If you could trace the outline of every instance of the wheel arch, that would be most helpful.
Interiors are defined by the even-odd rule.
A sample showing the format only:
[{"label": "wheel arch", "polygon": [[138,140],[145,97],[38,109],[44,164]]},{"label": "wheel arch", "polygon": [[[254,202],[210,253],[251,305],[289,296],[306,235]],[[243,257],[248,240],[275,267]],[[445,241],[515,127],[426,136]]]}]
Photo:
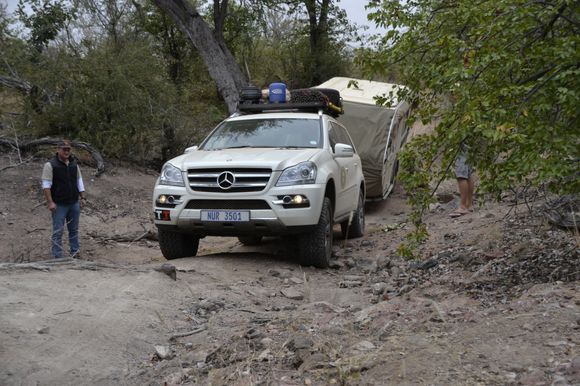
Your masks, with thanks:
[{"label": "wheel arch", "polygon": [[333,214],[336,208],[336,191],[335,184],[333,179],[331,179],[327,182],[324,197],[328,197],[330,199],[333,212]]}]

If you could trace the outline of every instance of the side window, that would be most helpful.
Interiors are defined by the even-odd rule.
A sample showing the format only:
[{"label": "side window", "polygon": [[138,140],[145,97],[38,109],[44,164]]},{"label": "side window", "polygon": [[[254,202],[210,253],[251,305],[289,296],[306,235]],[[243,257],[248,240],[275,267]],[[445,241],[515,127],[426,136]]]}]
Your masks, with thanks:
[{"label": "side window", "polygon": [[347,131],[343,126],[333,123],[334,130],[336,133],[336,135],[338,142],[352,146],[354,150],[354,146],[350,137]]},{"label": "side window", "polygon": [[330,145],[333,152],[334,152],[335,145],[340,142],[336,128],[336,127],[333,123],[329,122],[329,129],[328,133]]}]

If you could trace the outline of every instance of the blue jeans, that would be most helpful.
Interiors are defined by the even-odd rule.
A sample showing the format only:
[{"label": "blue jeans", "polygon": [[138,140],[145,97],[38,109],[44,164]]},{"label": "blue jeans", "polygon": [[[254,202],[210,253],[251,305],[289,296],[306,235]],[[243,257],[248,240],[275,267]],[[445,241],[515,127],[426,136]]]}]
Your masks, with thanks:
[{"label": "blue jeans", "polygon": [[63,256],[62,240],[65,224],[66,224],[68,231],[70,251],[71,256],[79,252],[79,247],[80,249],[78,230],[80,214],[80,203],[78,202],[72,204],[57,204],[56,210],[52,214],[53,227],[52,240],[52,256],[55,258],[62,258]]}]

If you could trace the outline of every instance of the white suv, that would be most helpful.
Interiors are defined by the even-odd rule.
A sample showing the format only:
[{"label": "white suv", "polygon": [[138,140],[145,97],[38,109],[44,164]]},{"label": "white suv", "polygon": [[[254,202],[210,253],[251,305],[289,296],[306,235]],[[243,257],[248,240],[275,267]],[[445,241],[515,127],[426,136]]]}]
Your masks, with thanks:
[{"label": "white suv", "polygon": [[300,109],[294,109],[292,104],[254,105],[232,116],[220,123],[199,146],[186,149],[185,153],[167,162],[163,167],[153,192],[153,206],[161,251],[166,259],[171,259],[196,255],[200,238],[207,236],[237,236],[242,243],[248,245],[260,243],[262,236],[296,236],[300,263],[323,268],[329,265],[333,240],[333,224],[340,223],[344,237],[361,237],[364,232],[365,186],[361,162],[346,129],[318,105],[305,110],[303,102]]}]

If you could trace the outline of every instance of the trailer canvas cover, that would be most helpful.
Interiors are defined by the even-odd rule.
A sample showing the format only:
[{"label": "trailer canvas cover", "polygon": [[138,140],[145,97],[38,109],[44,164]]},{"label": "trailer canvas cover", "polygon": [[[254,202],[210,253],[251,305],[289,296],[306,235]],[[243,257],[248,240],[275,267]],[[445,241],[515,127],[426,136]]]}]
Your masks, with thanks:
[{"label": "trailer canvas cover", "polygon": [[399,85],[373,81],[340,77],[335,77],[316,87],[335,89],[339,91],[343,100],[344,114],[337,118],[347,129],[362,160],[368,199],[383,199],[389,194],[393,187],[398,167],[397,154],[406,141],[408,130],[406,123],[409,108],[406,102],[395,102],[393,108],[377,106],[374,97],[384,95],[388,96],[390,92],[396,93]]}]

